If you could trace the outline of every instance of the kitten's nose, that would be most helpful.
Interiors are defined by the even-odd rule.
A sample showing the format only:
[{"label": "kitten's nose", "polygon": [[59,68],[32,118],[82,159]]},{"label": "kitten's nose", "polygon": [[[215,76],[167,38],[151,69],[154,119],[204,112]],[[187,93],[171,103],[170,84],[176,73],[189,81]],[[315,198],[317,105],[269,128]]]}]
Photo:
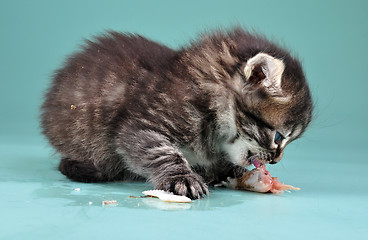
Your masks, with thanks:
[{"label": "kitten's nose", "polygon": [[272,160],[272,161],[268,163],[273,164],[279,163],[278,162],[278,161]]}]

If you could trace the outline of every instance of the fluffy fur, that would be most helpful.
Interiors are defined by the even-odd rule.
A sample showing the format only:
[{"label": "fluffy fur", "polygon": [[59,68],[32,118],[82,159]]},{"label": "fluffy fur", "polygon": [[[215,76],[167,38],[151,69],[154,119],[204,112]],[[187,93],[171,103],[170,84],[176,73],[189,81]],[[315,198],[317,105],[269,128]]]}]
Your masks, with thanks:
[{"label": "fluffy fur", "polygon": [[[188,46],[178,50],[174,50],[138,35],[111,32],[87,42],[83,49],[69,58],[64,67],[57,71],[42,107],[42,122],[43,132],[62,157],[59,170],[73,180],[88,182],[143,179],[150,181],[156,189],[169,190],[180,195],[185,195],[193,199],[199,198],[208,193],[207,185],[241,173],[253,157],[272,163],[278,162],[286,145],[303,133],[311,119],[312,105],[310,92],[299,61],[283,49],[259,35],[253,35],[240,27],[229,31],[219,31],[205,34]],[[275,138],[276,131],[282,138]]]}]

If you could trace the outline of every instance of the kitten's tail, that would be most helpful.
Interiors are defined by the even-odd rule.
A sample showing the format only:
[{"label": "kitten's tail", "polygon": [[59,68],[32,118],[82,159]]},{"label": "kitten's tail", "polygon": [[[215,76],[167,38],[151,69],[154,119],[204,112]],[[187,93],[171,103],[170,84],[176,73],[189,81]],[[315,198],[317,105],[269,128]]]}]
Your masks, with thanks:
[{"label": "kitten's tail", "polygon": [[69,158],[62,158],[58,168],[61,173],[62,173],[70,179],[75,181],[88,183],[89,182],[101,182],[108,181],[107,177],[95,167],[92,163],[83,161],[79,161],[73,160]]},{"label": "kitten's tail", "polygon": [[115,176],[109,176],[105,174],[99,170],[94,166],[92,162],[88,161],[79,161],[70,159],[66,157],[61,159],[59,166],[59,171],[70,179],[74,181],[89,183],[99,182],[114,181],[146,181],[146,179],[128,170],[123,170]]}]

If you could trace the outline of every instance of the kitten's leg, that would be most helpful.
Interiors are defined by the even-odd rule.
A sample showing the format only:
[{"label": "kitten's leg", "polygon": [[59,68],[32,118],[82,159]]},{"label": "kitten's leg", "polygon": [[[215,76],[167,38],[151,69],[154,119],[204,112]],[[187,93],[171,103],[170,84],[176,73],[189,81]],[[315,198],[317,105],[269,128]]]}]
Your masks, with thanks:
[{"label": "kitten's leg", "polygon": [[164,136],[153,131],[142,131],[144,130],[129,134],[128,133],[120,134],[118,138],[118,151],[125,156],[126,162],[130,170],[147,178],[154,185],[155,189],[167,190],[176,194],[190,197],[191,199],[195,199],[203,197],[203,195],[208,194],[208,189],[200,176],[192,171],[187,161],[178,149]]}]

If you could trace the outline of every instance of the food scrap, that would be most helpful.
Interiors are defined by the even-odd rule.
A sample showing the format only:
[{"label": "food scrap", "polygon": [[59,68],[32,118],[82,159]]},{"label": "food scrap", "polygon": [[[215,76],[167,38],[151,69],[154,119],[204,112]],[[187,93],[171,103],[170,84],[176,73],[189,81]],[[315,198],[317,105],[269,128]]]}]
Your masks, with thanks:
[{"label": "food scrap", "polygon": [[245,172],[242,177],[235,179],[228,179],[228,182],[223,183],[229,187],[240,190],[245,190],[264,193],[268,192],[275,193],[282,193],[283,191],[294,190],[300,190],[300,188],[294,187],[290,185],[282,184],[284,183],[279,182],[277,177],[271,177],[271,174],[266,170],[266,166],[264,164],[260,164],[259,161],[252,162],[256,168],[250,171]]},{"label": "food scrap", "polygon": [[132,198],[136,199],[141,198],[147,198],[151,196],[135,196],[131,195],[129,196],[128,197],[128,198]]},{"label": "food scrap", "polygon": [[102,205],[105,205],[103,206],[108,205],[117,205],[117,201],[115,200],[104,200],[103,202],[102,200]]},{"label": "food scrap", "polygon": [[72,104],[70,107],[71,111],[72,110],[76,109],[76,106]]},{"label": "food scrap", "polygon": [[161,200],[165,202],[182,203],[188,203],[192,202],[191,199],[185,196],[181,196],[173,194],[174,193],[163,191],[165,190],[150,190],[142,192],[142,193],[147,196],[159,198]]}]

